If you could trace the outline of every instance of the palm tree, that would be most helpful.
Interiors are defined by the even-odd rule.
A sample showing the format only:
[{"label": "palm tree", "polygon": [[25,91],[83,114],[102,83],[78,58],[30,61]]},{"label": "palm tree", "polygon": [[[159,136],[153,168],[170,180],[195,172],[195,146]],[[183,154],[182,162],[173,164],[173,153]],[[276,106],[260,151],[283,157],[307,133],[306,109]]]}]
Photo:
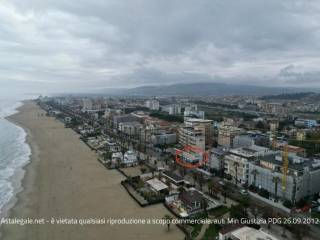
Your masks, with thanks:
[{"label": "palm tree", "polygon": [[281,179],[277,176],[274,176],[272,180],[273,184],[274,182],[274,187],[275,199],[277,202],[278,198],[277,194],[278,190],[278,184],[280,180]]},{"label": "palm tree", "polygon": [[146,173],[147,169],[145,167],[141,167],[140,170],[142,174]]},{"label": "palm tree", "polygon": [[206,216],[208,216],[208,210],[207,212],[208,207],[208,203],[206,199],[204,198],[202,198],[201,202],[201,206],[204,211]]},{"label": "palm tree", "polygon": [[204,180],[204,178],[202,174],[201,175],[200,173],[198,178],[200,190],[202,191]]},{"label": "palm tree", "polygon": [[213,181],[211,180],[208,184],[209,195],[210,193],[211,197],[213,195],[214,185]]},{"label": "palm tree", "polygon": [[131,176],[130,176],[127,177],[127,181],[131,186],[133,182],[133,180]]},{"label": "palm tree", "polygon": [[156,169],[157,167],[158,161],[156,160],[154,160],[154,165]]},{"label": "palm tree", "polygon": [[234,162],[233,165],[235,169],[235,183],[237,187],[238,184],[238,171],[239,163],[238,162]]},{"label": "palm tree", "polygon": [[195,186],[198,179],[198,173],[197,172],[193,172],[192,174],[194,182],[194,184]]},{"label": "palm tree", "polygon": [[178,189],[179,193],[181,193],[185,191],[185,188],[183,186],[179,186]]},{"label": "palm tree", "polygon": [[253,186],[256,187],[256,178],[258,174],[258,170],[257,169],[253,169],[251,173],[252,175],[253,173],[254,178],[253,182]]},{"label": "palm tree", "polygon": [[231,189],[231,184],[228,182],[227,181],[223,187],[222,186],[222,191],[224,199],[224,203],[226,203],[226,200],[227,196],[229,193]]},{"label": "palm tree", "polygon": [[167,231],[171,230],[170,229],[171,221],[172,221],[172,217],[170,215],[166,214],[164,217],[165,222],[166,220],[167,226]]}]

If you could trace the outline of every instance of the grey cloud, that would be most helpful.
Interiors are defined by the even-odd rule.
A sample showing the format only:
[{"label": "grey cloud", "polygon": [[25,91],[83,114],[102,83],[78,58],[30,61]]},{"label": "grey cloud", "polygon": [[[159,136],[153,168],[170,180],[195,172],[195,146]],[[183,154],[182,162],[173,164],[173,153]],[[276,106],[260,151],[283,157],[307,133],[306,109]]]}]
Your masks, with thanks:
[{"label": "grey cloud", "polygon": [[278,73],[278,78],[288,84],[301,85],[305,86],[309,84],[311,85],[320,83],[320,71],[304,71],[300,68],[295,66],[296,65],[289,65],[282,69],[281,69],[279,75]]},{"label": "grey cloud", "polygon": [[[71,90],[86,88],[131,86],[146,84],[205,81],[244,82],[254,84],[263,84],[294,85],[297,74],[314,86],[320,86],[316,79],[318,74],[320,43],[319,39],[320,11],[320,2],[313,0],[308,1],[298,0],[241,0],[237,1],[227,0],[206,0],[202,1],[188,0],[183,1],[173,0],[154,1],[150,0],[134,0],[130,1],[114,0],[101,1],[75,0],[5,0],[0,7],[0,82],[17,81],[42,82],[41,89],[53,89],[53,84],[58,84],[54,89]],[[289,65],[304,66],[303,77],[300,73],[284,72],[291,69],[279,71]]]}]

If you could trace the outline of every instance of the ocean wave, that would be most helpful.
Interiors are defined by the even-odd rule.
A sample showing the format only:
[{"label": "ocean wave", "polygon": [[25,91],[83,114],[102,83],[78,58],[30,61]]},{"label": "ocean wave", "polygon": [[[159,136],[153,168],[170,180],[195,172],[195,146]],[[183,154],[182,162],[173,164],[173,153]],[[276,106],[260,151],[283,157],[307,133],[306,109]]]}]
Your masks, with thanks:
[{"label": "ocean wave", "polygon": [[26,142],[26,138],[27,134],[21,127],[17,126],[5,119],[7,117],[16,113],[18,108],[23,104],[19,101],[9,100],[0,100],[0,215],[2,215],[3,211],[10,202],[14,197],[21,189],[21,182],[23,175],[20,174],[24,172],[22,169],[30,160],[31,151],[30,146]]}]

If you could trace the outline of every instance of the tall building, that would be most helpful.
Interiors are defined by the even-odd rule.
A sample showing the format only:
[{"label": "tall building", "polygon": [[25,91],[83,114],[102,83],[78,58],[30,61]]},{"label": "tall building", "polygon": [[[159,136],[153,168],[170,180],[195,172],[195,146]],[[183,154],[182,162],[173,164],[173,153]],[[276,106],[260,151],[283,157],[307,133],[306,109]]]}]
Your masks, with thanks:
[{"label": "tall building", "polygon": [[184,112],[184,120],[186,120],[190,118],[195,118],[204,119],[205,117],[205,112],[203,111],[199,111],[197,105],[195,104],[190,104],[186,106]]},{"label": "tall building", "polygon": [[278,130],[279,126],[279,121],[277,120],[271,120],[269,123],[270,131],[274,132]]},{"label": "tall building", "polygon": [[213,120],[192,118],[190,118],[185,121],[185,126],[188,127],[199,127],[204,129],[205,133],[205,144],[207,145],[211,144],[211,143],[213,139]]},{"label": "tall building", "polygon": [[169,114],[172,115],[180,115],[181,113],[181,106],[176,104],[174,104],[170,106],[169,109]]},{"label": "tall building", "polygon": [[161,106],[161,110],[168,113],[170,115],[180,115],[181,113],[181,106],[178,104],[173,104],[171,105]]},{"label": "tall building", "polygon": [[148,100],[145,102],[145,106],[151,110],[155,110],[158,111],[160,107],[159,101],[155,99],[150,99],[152,100]]},{"label": "tall building", "polygon": [[197,126],[192,127],[190,126],[179,127],[179,142],[182,146],[189,145],[198,147],[204,150],[205,148],[205,128]]},{"label": "tall building", "polygon": [[243,129],[231,126],[225,125],[223,125],[219,127],[218,134],[218,143],[219,145],[229,147],[233,145],[233,141],[235,137],[243,133],[244,131]]},{"label": "tall building", "polygon": [[82,110],[84,112],[90,110],[94,109],[93,108],[93,105],[92,100],[88,98],[84,98],[82,101],[82,107],[83,105]]}]

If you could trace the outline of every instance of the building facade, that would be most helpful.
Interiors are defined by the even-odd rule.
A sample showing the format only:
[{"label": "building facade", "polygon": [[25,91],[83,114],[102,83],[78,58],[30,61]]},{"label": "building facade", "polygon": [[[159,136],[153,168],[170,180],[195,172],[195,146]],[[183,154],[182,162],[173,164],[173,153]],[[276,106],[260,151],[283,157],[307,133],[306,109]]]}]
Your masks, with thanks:
[{"label": "building facade", "polygon": [[181,144],[183,146],[189,145],[198,147],[204,150],[205,148],[205,128],[201,127],[188,127],[184,126],[179,128],[179,144]]},{"label": "building facade", "polygon": [[[268,191],[274,199],[279,199],[288,200],[294,203],[307,196],[311,196],[320,192],[320,187],[319,183],[320,179],[320,160],[313,160],[300,157],[293,155],[289,157],[289,165],[287,174],[284,176],[283,169],[283,161],[282,156],[278,154],[279,155],[268,155],[256,162],[251,162],[249,165],[249,184],[259,189],[264,189]],[[285,181],[283,181],[284,177],[285,177]]]},{"label": "building facade", "polygon": [[233,143],[234,137],[240,135],[242,132],[243,134],[243,129],[231,126],[225,125],[223,125],[219,127],[218,132],[218,143],[219,145],[229,147],[233,145]]}]

